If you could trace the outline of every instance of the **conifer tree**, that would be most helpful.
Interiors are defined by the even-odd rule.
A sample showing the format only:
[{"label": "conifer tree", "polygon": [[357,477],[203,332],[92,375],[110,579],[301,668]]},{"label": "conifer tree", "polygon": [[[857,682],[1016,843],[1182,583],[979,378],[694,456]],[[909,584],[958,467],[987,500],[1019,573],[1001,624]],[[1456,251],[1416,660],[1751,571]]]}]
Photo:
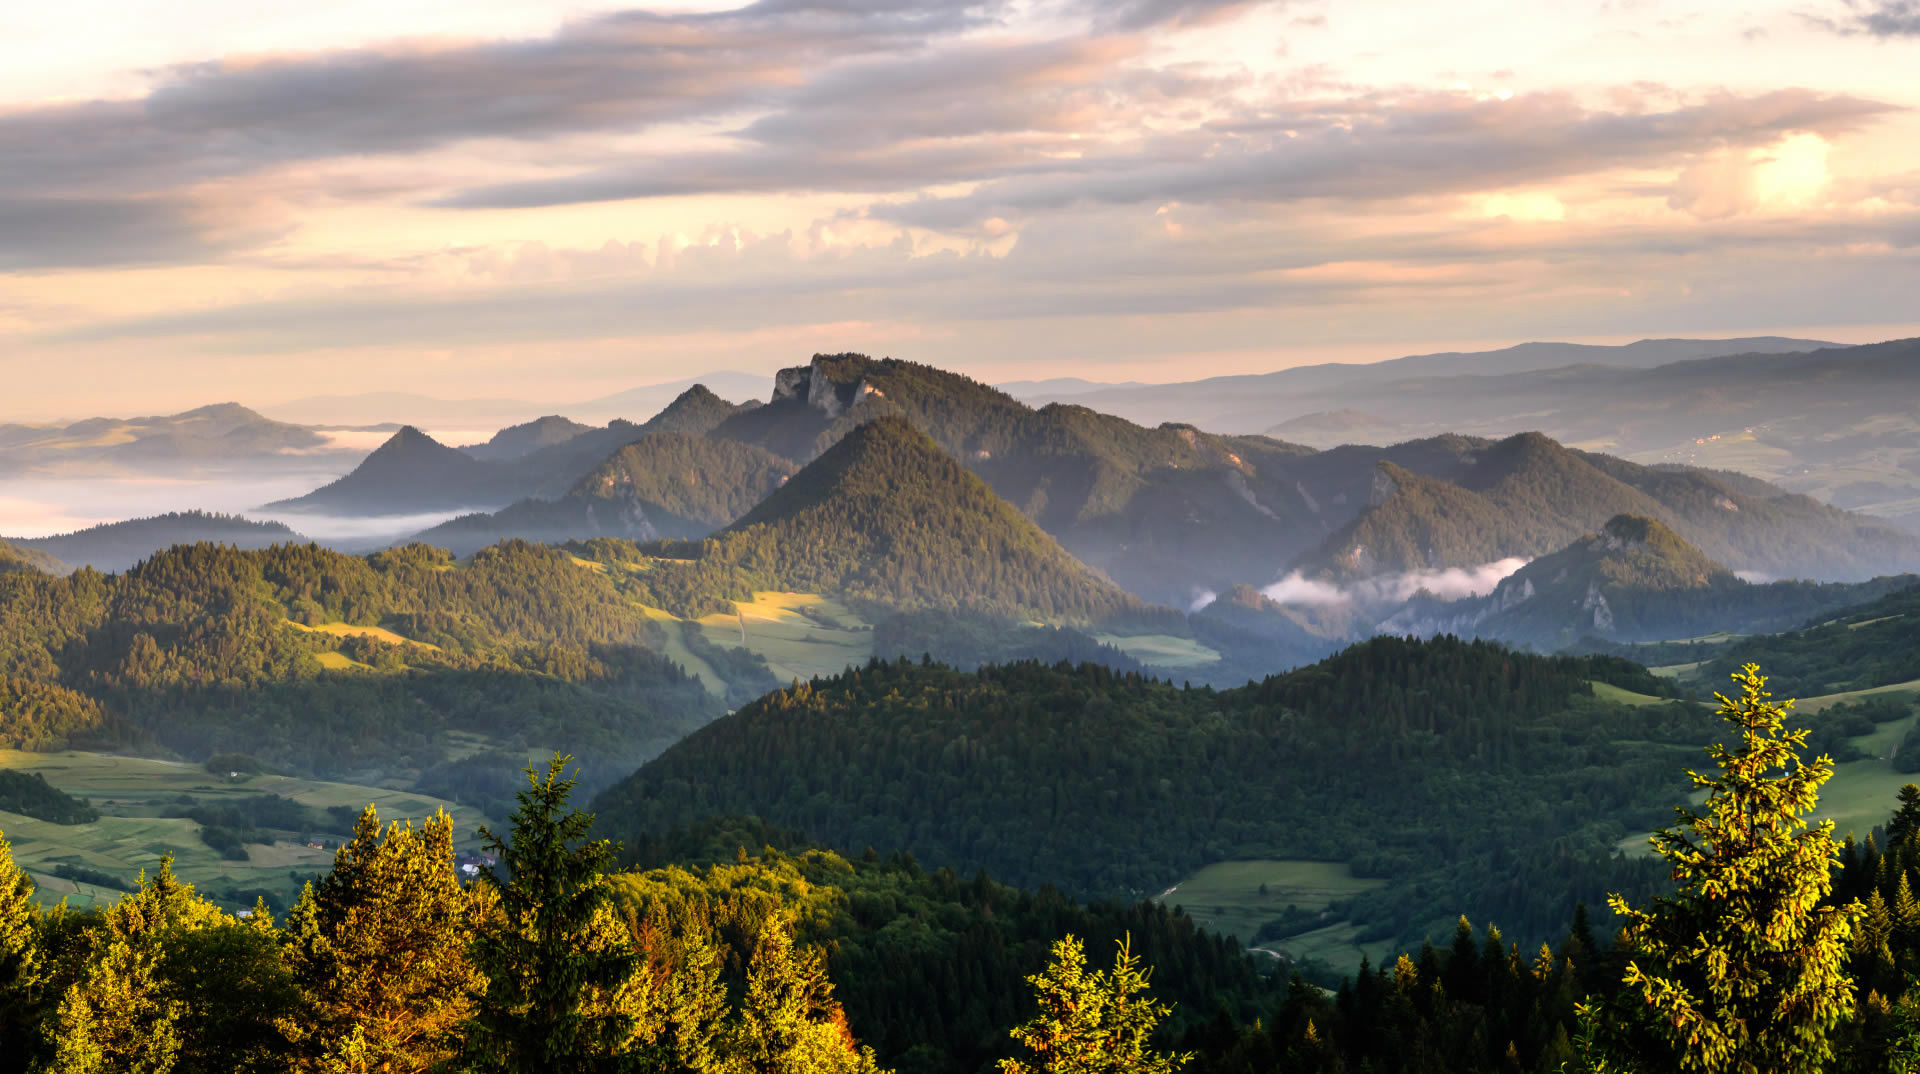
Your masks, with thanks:
[{"label": "conifer tree", "polygon": [[756,938],[746,991],[724,1069],[742,1074],[879,1074],[871,1048],[857,1048],[834,999],[821,951],[795,951],[792,922],[783,911],[767,916]]},{"label": "conifer tree", "polygon": [[1055,943],[1047,970],[1028,978],[1041,1007],[1036,1017],[1013,1030],[1011,1035],[1032,1053],[1030,1058],[1001,1060],[1000,1074],[1176,1074],[1192,1057],[1185,1054],[1161,1054],[1151,1047],[1151,1036],[1170,1008],[1145,996],[1150,977],[1130,950],[1130,937],[1120,943],[1112,971],[1088,973],[1084,948],[1078,939],[1070,935]]},{"label": "conifer tree", "polygon": [[1837,854],[1830,821],[1809,830],[1806,819],[1833,770],[1832,758],[1801,759],[1809,731],[1783,728],[1788,703],[1771,702],[1758,668],[1749,664],[1732,677],[1742,690],[1737,700],[1720,695],[1720,717],[1741,733],[1737,747],[1708,746],[1719,775],[1687,774],[1709,794],[1702,810],[1676,809],[1682,822],[1651,837],[1656,851],[1671,863],[1679,891],[1638,911],[1616,895],[1609,902],[1628,922],[1623,932],[1628,960],[1621,995],[1605,1011],[1583,1006],[1583,1051],[1593,1072],[1697,1071],[1712,1074],[1817,1074],[1833,1056],[1832,1033],[1855,1010],[1854,987],[1844,968],[1858,905],[1821,907],[1832,887],[1831,867]]},{"label": "conifer tree", "polygon": [[53,1056],[48,1074],[167,1074],[177,1064],[184,1044],[183,1021],[189,1013],[186,1004],[169,992],[161,966],[170,931],[206,928],[224,915],[194,895],[192,887],[173,876],[170,854],[151,879],[142,873],[139,890],[109,907],[87,938],[89,949],[83,970],[60,1001],[52,1031]]},{"label": "conifer tree", "polygon": [[567,805],[576,780],[562,777],[571,757],[555,754],[543,779],[527,768],[528,787],[518,793],[511,833],[504,840],[483,826],[481,833],[506,876],[482,873],[498,904],[477,930],[471,955],[486,981],[468,1025],[467,1060],[475,1070],[544,1074],[623,1070],[639,1064],[641,1046],[657,1039],[662,1026],[652,980],[645,974],[625,924],[615,915],[604,874],[617,852],[609,841],[587,841],[593,817]]},{"label": "conifer tree", "polygon": [[40,989],[45,973],[37,934],[39,913],[33,897],[35,888],[31,877],[14,862],[9,843],[0,837],[0,1045],[14,1041],[16,1046],[0,1046],[0,1071],[11,1072],[24,1069],[28,1048],[18,1043],[27,1040],[34,1031]]},{"label": "conifer tree", "polygon": [[482,984],[467,952],[473,897],[461,887],[453,867],[453,820],[442,810],[415,829],[395,823],[383,832],[375,808],[370,804],[360,816],[352,840],[338,850],[331,873],[307,888],[289,916],[288,962],[307,1001],[306,1010],[282,1023],[290,1039],[302,1045],[303,1066],[315,1070],[406,1072],[429,1070],[454,1056],[458,1044],[453,1033],[471,1012],[471,994]]}]

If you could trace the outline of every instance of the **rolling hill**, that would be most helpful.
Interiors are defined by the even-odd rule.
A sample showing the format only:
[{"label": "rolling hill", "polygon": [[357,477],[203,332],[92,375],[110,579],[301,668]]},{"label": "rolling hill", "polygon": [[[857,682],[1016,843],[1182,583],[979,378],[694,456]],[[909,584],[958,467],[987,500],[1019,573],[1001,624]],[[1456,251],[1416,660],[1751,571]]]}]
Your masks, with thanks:
[{"label": "rolling hill", "polygon": [[283,523],[198,511],[186,511],[103,524],[67,534],[46,537],[8,539],[16,547],[49,556],[67,569],[84,566],[105,572],[123,571],[169,547],[205,542],[243,549],[257,549],[284,543],[299,543],[306,540]]},{"label": "rolling hill", "polygon": [[[245,753],[282,771],[461,789],[474,780],[496,791],[532,749],[565,748],[584,757],[593,779],[608,782],[719,711],[718,702],[661,655],[663,633],[603,576],[559,550],[509,542],[457,563],[444,552],[416,545],[358,558],[303,544],[244,550],[205,544],[175,546],[118,575],[0,572],[0,713],[27,720],[42,749],[123,726],[146,745],[198,761],[218,753]],[[49,739],[55,718],[65,730]]]},{"label": "rolling hill", "polygon": [[121,470],[187,472],[238,467],[307,469],[350,454],[334,447],[320,430],[273,420],[236,403],[219,403],[175,414],[119,418],[99,417],[71,423],[46,425],[0,424],[0,472],[88,472]]},{"label": "rolling hill", "polygon": [[[875,664],[777,692],[705,727],[604,794],[593,806],[608,831],[633,841],[729,813],[756,816],[838,847],[893,846],[965,875],[982,866],[1016,884],[1056,883],[1069,891],[1115,895],[1159,892],[1207,862],[1251,858],[1342,862],[1409,892],[1446,866],[1515,848],[1515,831],[1541,832],[1561,841],[1543,920],[1570,912],[1569,871],[1584,837],[1631,817],[1654,816],[1684,787],[1680,760],[1707,730],[1706,716],[1692,705],[1617,706],[1595,697],[1593,680],[1659,691],[1658,681],[1626,662],[1532,657],[1485,643],[1377,639],[1304,669],[1230,691],[1194,690],[1096,666],[1020,664],[966,673],[913,661]],[[1424,914],[1366,922],[1384,937],[1429,927],[1435,890],[1428,889]],[[1488,867],[1476,895],[1444,900],[1448,907],[1478,906],[1510,876]]]}]

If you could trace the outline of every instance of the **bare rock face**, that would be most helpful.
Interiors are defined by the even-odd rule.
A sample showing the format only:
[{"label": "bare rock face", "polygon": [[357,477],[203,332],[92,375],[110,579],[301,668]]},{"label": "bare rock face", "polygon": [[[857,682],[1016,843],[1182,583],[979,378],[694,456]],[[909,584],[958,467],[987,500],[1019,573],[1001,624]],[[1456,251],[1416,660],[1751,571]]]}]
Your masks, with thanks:
[{"label": "bare rock face", "polygon": [[870,396],[878,396],[882,393],[863,380],[853,384],[836,384],[822,371],[820,360],[816,360],[807,366],[784,369],[775,374],[774,400],[801,400],[830,419],[836,418]]},{"label": "bare rock face", "polygon": [[1584,610],[1591,610],[1594,628],[1603,633],[1609,632],[1613,629],[1614,621],[1610,606],[1604,594],[1601,593],[1597,583],[1591,583],[1582,606]]},{"label": "bare rock face", "polygon": [[1382,469],[1376,469],[1373,476],[1369,497],[1369,506],[1377,507],[1382,505],[1400,490],[1396,481]]}]

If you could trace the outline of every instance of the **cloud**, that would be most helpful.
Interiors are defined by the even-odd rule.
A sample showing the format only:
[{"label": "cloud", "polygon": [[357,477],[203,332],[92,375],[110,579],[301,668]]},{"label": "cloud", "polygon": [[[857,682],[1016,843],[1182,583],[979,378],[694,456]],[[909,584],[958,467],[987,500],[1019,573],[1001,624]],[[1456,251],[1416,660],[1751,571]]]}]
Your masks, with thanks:
[{"label": "cloud", "polygon": [[1809,23],[1843,35],[1865,35],[1883,38],[1920,37],[1920,0],[1879,0],[1875,3],[1860,3],[1855,0],[1847,0],[1848,14],[1840,18],[1814,14],[1802,15]]},{"label": "cloud", "polygon": [[1269,599],[1284,605],[1315,606],[1335,606],[1353,603],[1369,606],[1403,603],[1422,591],[1448,601],[1489,594],[1500,582],[1526,565],[1527,560],[1515,557],[1504,559],[1472,568],[1427,569],[1376,576],[1344,586],[1306,578],[1298,570],[1262,590]]},{"label": "cloud", "polygon": [[1243,118],[1153,139],[1135,152],[1097,155],[1060,163],[1048,174],[1001,179],[962,196],[922,199],[876,209],[877,214],[905,223],[937,228],[992,216],[1014,217],[1086,203],[1135,204],[1166,201],[1279,203],[1317,198],[1381,200],[1540,182],[1620,168],[1670,165],[1722,146],[1761,147],[1797,131],[1835,136],[1902,109],[1893,104],[1857,97],[1796,89],[1744,96],[1728,93],[1660,111],[1605,111],[1585,106],[1570,94],[1542,93],[1482,100],[1459,93],[1386,95],[1280,103]]}]

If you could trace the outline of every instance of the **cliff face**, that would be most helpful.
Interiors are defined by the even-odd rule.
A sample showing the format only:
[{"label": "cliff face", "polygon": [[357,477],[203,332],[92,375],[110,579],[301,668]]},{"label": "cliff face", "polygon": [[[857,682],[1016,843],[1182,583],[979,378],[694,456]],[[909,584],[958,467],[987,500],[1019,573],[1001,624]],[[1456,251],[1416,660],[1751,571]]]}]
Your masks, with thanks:
[{"label": "cliff face", "polygon": [[816,358],[809,365],[780,370],[775,376],[774,400],[793,399],[801,400],[830,419],[836,418],[867,397],[882,394],[863,378],[845,382],[837,382],[830,376],[822,358]]}]

